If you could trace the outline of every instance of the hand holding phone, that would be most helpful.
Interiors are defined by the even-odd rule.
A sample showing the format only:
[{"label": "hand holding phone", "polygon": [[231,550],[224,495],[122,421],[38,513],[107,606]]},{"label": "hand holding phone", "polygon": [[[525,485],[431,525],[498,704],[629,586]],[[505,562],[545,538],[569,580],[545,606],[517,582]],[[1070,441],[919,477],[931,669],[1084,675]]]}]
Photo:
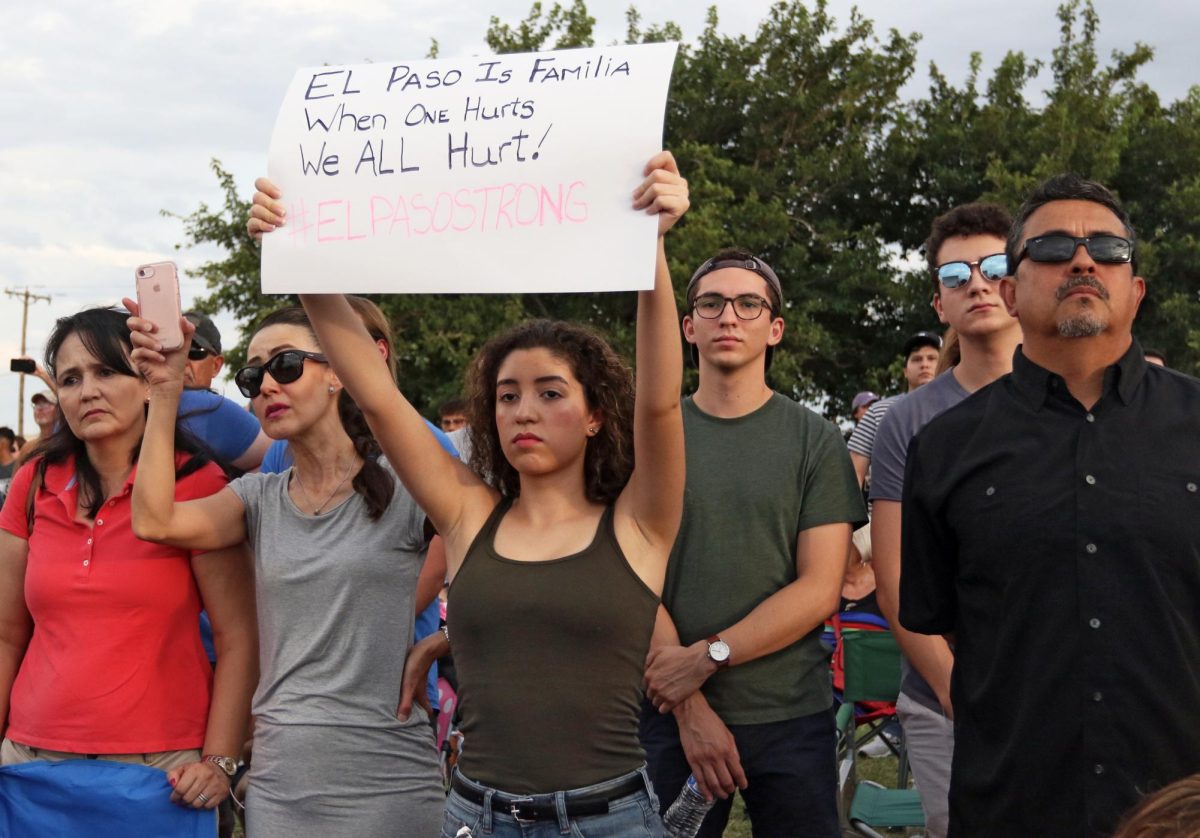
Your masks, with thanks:
[{"label": "hand holding phone", "polygon": [[176,266],[172,261],[140,265],[135,272],[137,297],[141,317],[154,323],[157,328],[155,336],[165,351],[175,350],[182,347],[184,338],[180,324],[181,314],[180,291]]},{"label": "hand holding phone", "polygon": [[36,360],[29,358],[14,358],[10,360],[10,371],[19,373],[36,374]]}]

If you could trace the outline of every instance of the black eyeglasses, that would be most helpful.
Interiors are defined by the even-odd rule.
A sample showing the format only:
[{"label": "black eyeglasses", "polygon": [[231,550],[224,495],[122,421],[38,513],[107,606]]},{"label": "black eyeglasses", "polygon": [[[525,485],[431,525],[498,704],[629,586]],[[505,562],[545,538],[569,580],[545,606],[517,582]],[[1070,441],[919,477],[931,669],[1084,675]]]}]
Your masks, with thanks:
[{"label": "black eyeglasses", "polygon": [[728,304],[732,304],[735,315],[738,319],[745,321],[757,320],[764,310],[772,310],[769,302],[760,296],[752,294],[744,294],[733,297],[725,297],[716,293],[699,295],[693,303],[693,308],[698,316],[705,319],[716,319],[720,317]]},{"label": "black eyeglasses", "polygon": [[193,344],[189,349],[188,354],[188,359],[192,361],[199,361],[203,360],[212,354],[207,348]]},{"label": "black eyeglasses", "polygon": [[1052,234],[1028,239],[1010,270],[1014,274],[1018,264],[1027,256],[1033,261],[1050,263],[1068,261],[1073,257],[1079,245],[1083,244],[1091,258],[1100,263],[1111,264],[1127,263],[1133,261],[1134,243],[1130,239],[1108,234],[1084,237],[1076,237],[1064,234]]},{"label": "black eyeglasses", "polygon": [[985,279],[991,281],[997,281],[1007,274],[1007,256],[1003,253],[997,253],[986,256],[979,260],[971,262],[960,260],[947,262],[937,266],[936,272],[939,282],[948,289],[954,289],[970,283],[972,269],[978,266],[981,276]]},{"label": "black eyeglasses", "polygon": [[303,373],[305,360],[309,359],[322,363],[328,363],[327,357],[322,354],[292,349],[288,349],[278,353],[261,366],[247,366],[238,370],[234,377],[234,381],[244,396],[251,399],[259,396],[264,374],[268,372],[277,383],[286,384],[298,380]]}]

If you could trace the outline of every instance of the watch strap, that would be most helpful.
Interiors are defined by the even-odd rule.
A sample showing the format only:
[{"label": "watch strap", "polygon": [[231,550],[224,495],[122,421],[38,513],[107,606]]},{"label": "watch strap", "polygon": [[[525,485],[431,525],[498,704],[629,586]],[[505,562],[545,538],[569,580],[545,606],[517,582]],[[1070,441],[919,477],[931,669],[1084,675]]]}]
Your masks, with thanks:
[{"label": "watch strap", "polygon": [[[712,657],[710,650],[708,653],[709,659],[713,661],[719,668],[723,668],[729,666],[729,654],[722,660],[718,660]],[[720,642],[724,643],[728,648],[728,645],[719,635],[715,634],[707,637],[707,642],[710,647],[715,643]]]},{"label": "watch strap", "polygon": [[218,755],[204,755],[201,759],[202,762],[206,762],[213,763],[223,771],[228,777],[232,777],[237,772],[238,762],[236,758]]}]

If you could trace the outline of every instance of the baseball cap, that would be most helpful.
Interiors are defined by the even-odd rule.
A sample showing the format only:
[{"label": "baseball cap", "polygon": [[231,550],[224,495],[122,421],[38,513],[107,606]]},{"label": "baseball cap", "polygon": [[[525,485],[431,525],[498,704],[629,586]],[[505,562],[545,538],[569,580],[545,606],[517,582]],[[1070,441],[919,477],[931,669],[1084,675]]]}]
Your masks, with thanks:
[{"label": "baseball cap", "polygon": [[686,298],[690,304],[694,287],[701,278],[711,272],[727,268],[740,268],[757,274],[765,280],[775,297],[771,302],[777,309],[781,308],[783,303],[781,284],[773,269],[764,261],[756,257],[751,256],[747,258],[708,259],[695,272],[689,281],[686,292]]},{"label": "baseball cap", "polygon": [[185,318],[195,326],[196,330],[193,337],[193,342],[216,355],[222,354],[221,347],[221,336],[213,321],[206,315],[197,311],[189,311],[184,314]]},{"label": "baseball cap", "polygon": [[869,405],[879,400],[880,396],[870,391],[861,391],[853,397],[851,406],[853,411]]},{"label": "baseball cap", "polygon": [[31,397],[31,403],[35,403],[39,400],[43,400],[49,403],[57,405],[58,401],[55,392],[48,390],[36,392]]},{"label": "baseball cap", "polygon": [[925,331],[914,333],[904,344],[902,354],[906,359],[916,348],[924,346],[929,346],[939,350],[942,348],[943,341],[941,336],[933,332]]}]

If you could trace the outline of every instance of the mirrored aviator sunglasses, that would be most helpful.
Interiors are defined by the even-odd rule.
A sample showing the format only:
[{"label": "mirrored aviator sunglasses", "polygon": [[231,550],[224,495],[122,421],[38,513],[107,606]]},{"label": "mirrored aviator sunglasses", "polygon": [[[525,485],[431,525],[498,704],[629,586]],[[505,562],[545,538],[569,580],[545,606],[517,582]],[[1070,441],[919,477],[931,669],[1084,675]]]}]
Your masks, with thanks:
[{"label": "mirrored aviator sunglasses", "polygon": [[986,256],[976,262],[958,261],[951,261],[938,266],[937,275],[939,281],[946,289],[954,289],[970,283],[972,269],[978,267],[981,275],[988,281],[997,281],[1007,274],[1007,258],[1003,252]]},{"label": "mirrored aviator sunglasses", "polygon": [[322,363],[329,363],[323,354],[297,350],[285,350],[278,353],[261,366],[245,366],[238,370],[234,377],[235,383],[244,396],[252,399],[259,395],[265,373],[269,373],[274,381],[280,384],[287,384],[298,380],[304,372],[304,360],[309,359]]}]

